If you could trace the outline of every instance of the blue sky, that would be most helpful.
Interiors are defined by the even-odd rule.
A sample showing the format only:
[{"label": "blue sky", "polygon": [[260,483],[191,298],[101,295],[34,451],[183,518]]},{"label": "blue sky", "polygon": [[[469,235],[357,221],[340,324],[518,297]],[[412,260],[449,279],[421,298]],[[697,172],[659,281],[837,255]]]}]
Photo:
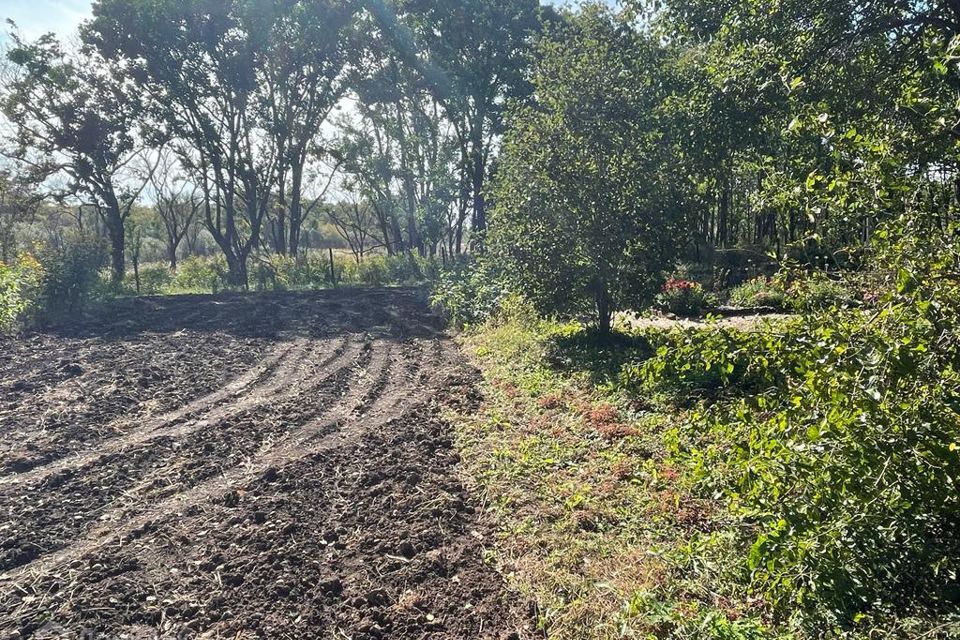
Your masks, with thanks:
[{"label": "blue sky", "polygon": [[[0,20],[13,19],[27,38],[32,38],[52,30],[62,37],[70,34],[82,20],[89,16],[91,0],[0,0]],[[566,0],[548,0],[553,4],[559,5],[564,4]],[[7,32],[4,24],[2,31]]]},{"label": "blue sky", "polygon": [[89,16],[91,0],[0,0],[0,18],[4,19],[11,18],[17,23],[23,33],[28,37],[34,37],[51,30],[61,36],[69,35],[83,19]]}]

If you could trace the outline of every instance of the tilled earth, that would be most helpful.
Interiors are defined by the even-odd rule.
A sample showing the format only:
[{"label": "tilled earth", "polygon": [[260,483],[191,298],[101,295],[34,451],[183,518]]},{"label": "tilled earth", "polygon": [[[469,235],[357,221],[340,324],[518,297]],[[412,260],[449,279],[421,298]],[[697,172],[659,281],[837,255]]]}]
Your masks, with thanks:
[{"label": "tilled earth", "polygon": [[491,534],[457,476],[458,458],[442,412],[453,405],[468,409],[477,402],[473,375],[417,292],[410,289],[130,300],[115,304],[100,319],[0,344],[0,638],[417,638],[527,638],[527,613],[505,593],[501,578],[483,559]]}]

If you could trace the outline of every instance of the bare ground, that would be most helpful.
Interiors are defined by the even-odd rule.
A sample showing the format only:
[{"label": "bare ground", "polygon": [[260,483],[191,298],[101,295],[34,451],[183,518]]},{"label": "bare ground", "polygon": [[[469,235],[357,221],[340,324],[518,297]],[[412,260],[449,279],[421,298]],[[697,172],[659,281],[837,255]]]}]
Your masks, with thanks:
[{"label": "bare ground", "polygon": [[478,404],[474,377],[416,290],[345,291],[308,294],[141,299],[116,303],[102,318],[0,345],[0,638],[77,638],[85,630],[100,638],[525,638],[529,613],[505,592],[501,578],[482,558],[492,534],[458,476],[458,457],[442,413],[447,408],[469,411]]}]

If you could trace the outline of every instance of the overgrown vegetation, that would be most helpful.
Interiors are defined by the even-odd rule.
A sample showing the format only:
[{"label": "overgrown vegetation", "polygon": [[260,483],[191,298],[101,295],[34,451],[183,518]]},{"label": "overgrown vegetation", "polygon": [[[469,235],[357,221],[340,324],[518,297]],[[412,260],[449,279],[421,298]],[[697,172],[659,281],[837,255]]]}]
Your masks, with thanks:
[{"label": "overgrown vegetation", "polygon": [[[811,0],[627,0],[556,10],[529,0],[294,0],[270,6],[233,0],[96,0],[77,49],[13,34],[1,89],[12,135],[2,149],[12,164],[0,171],[0,330],[74,315],[105,296],[431,283],[434,304],[459,328],[485,375],[487,403],[478,415],[459,417],[465,464],[485,490],[502,526],[498,558],[516,584],[533,595],[550,638],[883,638],[960,636],[960,372],[960,6],[953,0],[910,2]],[[791,313],[766,324],[697,323],[689,318],[761,308]],[[653,307],[661,315],[618,328],[618,318]]]},{"label": "overgrown vegetation", "polygon": [[[657,637],[767,637],[800,638],[951,637],[960,632],[959,504],[960,466],[960,345],[954,340],[960,320],[960,250],[953,236],[930,234],[930,221],[905,218],[880,230],[872,266],[886,293],[866,306],[811,306],[799,317],[742,331],[728,328],[640,329],[605,349],[579,327],[501,314],[466,340],[486,375],[488,402],[481,417],[461,417],[464,445],[474,457],[472,465],[510,535],[502,540],[502,563],[543,605],[543,622],[553,638],[614,637],[625,630]],[[595,618],[585,614],[586,602],[597,608]]]}]

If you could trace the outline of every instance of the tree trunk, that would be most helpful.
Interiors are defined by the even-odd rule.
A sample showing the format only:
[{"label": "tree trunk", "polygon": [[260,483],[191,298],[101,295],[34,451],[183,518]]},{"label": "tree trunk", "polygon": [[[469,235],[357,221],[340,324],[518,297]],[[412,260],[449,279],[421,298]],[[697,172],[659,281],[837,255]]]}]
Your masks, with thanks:
[{"label": "tree trunk", "polygon": [[613,310],[608,289],[606,283],[599,283],[596,295],[597,325],[600,333],[605,336],[610,334],[612,327],[612,322]]},{"label": "tree trunk", "polygon": [[289,210],[289,237],[288,248],[290,255],[296,257],[299,251],[303,212],[301,197],[303,168],[301,163],[293,168]]},{"label": "tree trunk", "polygon": [[177,255],[178,243],[175,239],[171,238],[168,241],[168,259],[171,271],[176,271],[178,264],[177,259]]},{"label": "tree trunk", "polygon": [[248,277],[246,265],[246,261],[231,252],[225,252],[228,266],[228,272],[226,277],[228,285],[245,289],[248,287]]},{"label": "tree trunk", "polygon": [[105,196],[105,207],[100,209],[104,223],[107,228],[111,247],[111,283],[115,286],[122,284],[125,273],[125,236],[124,223],[119,203],[113,193]]}]

